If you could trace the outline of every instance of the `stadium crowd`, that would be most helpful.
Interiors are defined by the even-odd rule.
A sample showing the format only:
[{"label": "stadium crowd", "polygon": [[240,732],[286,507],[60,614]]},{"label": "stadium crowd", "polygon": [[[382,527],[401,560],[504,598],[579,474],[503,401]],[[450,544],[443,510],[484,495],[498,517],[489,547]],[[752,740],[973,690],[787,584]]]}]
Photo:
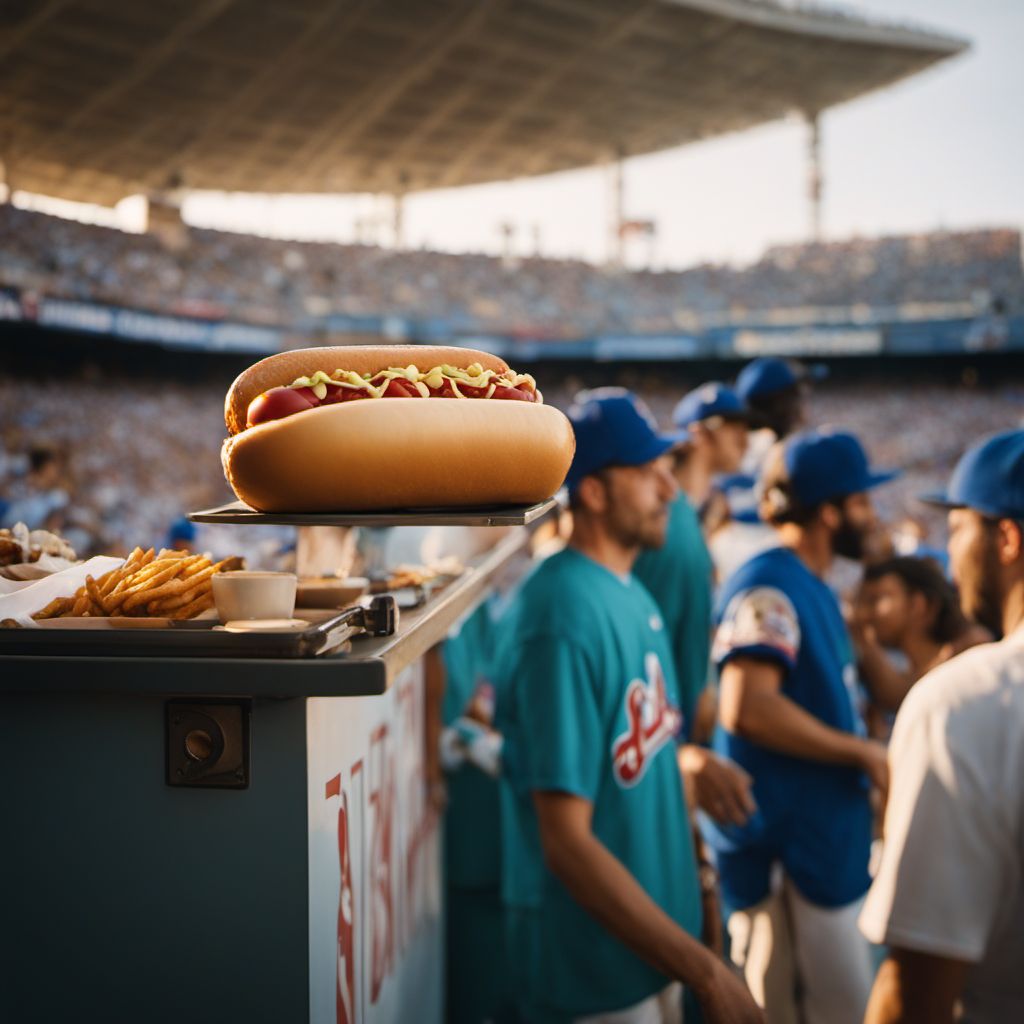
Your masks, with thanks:
[{"label": "stadium crowd", "polygon": [[[0,505],[5,505],[0,526],[27,519],[31,528],[60,529],[82,556],[101,552],[126,553],[137,543],[160,544],[172,523],[185,511],[209,506],[230,497],[215,455],[224,432],[221,401],[212,388],[194,388],[166,381],[134,378],[130,380],[56,380],[33,383],[8,379],[0,381]],[[32,487],[33,464],[52,465],[44,487]]]},{"label": "stadium crowd", "polygon": [[441,321],[449,332],[481,332],[548,338],[589,336],[596,333],[677,331],[728,318],[820,308],[843,309],[849,316],[923,305],[958,305],[982,314],[995,301],[1000,309],[1020,310],[1024,298],[1020,233],[1013,230],[987,230],[775,247],[746,269],[706,264],[681,271],[606,271],[584,262],[533,257],[508,261],[484,255],[458,255],[422,250],[398,251],[371,246],[291,242],[191,228],[185,229],[185,245],[167,247],[154,235],[134,235],[45,215],[0,204],[0,283],[37,294],[188,315],[296,327],[331,314],[403,317],[418,321]]}]

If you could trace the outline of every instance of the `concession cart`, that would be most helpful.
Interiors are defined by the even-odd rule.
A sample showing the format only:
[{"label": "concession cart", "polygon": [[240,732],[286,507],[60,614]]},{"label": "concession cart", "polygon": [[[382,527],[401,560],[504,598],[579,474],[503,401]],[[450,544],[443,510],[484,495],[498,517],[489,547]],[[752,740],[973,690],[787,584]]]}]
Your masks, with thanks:
[{"label": "concession cart", "polygon": [[0,1019],[17,1023],[86,1020],[156,1024],[163,1022],[440,1022],[443,1014],[443,899],[439,821],[427,792],[424,681],[426,656],[457,621],[483,599],[497,576],[522,560],[532,529],[557,510],[550,501],[527,508],[452,513],[328,516],[258,516],[238,504],[193,515],[198,521],[289,523],[300,526],[508,526],[465,563],[465,571],[417,605],[394,610],[394,594],[316,623],[298,641],[295,636],[214,635],[212,630],[0,630],[0,743],[8,768],[3,805],[4,923]]}]

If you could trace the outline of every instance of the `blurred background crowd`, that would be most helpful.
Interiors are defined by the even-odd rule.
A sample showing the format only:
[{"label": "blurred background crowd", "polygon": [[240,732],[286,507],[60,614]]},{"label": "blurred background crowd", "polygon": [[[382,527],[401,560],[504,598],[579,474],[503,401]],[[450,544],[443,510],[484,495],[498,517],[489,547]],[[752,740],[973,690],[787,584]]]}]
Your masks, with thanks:
[{"label": "blurred background crowd", "polygon": [[290,327],[330,314],[396,316],[445,321],[448,329],[552,338],[585,336],[601,332],[663,333],[747,316],[830,309],[858,317],[918,315],[931,309],[958,316],[1020,309],[1024,301],[1020,232],[1010,229],[947,232],[770,247],[757,262],[745,267],[706,264],[679,271],[611,271],[580,261],[395,250],[381,247],[285,241],[183,227],[180,245],[167,246],[154,235],[136,235],[0,204],[0,282],[26,292],[148,310]]},{"label": "blurred background crowd", "polygon": [[[186,512],[232,500],[216,454],[224,436],[223,395],[231,378],[219,382],[204,376],[190,382],[143,373],[129,375],[97,371],[65,377],[0,379],[0,527],[24,519],[31,528],[48,527],[66,534],[80,554],[126,552],[136,545],[160,544],[174,523]],[[881,515],[895,528],[910,518],[941,547],[944,526],[942,518],[915,499],[945,481],[965,441],[1022,421],[1024,383],[1011,381],[988,387],[901,381],[897,391],[887,386],[883,376],[845,380],[838,369],[809,396],[810,424],[837,424],[854,431],[881,465],[901,467],[905,475],[878,495]],[[701,379],[656,371],[609,369],[602,383],[627,383],[644,397],[660,421],[668,425],[673,405]],[[584,381],[576,374],[549,364],[538,372],[547,401],[565,410]],[[233,528],[224,542],[237,549],[242,536]],[[210,528],[204,542],[218,547],[220,531]]]}]

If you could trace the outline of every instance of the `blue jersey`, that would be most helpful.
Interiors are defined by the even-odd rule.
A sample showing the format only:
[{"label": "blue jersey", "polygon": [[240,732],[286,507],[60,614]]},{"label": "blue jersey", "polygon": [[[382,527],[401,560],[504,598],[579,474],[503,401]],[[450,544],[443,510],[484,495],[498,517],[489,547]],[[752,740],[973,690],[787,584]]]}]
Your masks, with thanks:
[{"label": "blue jersey", "polygon": [[656,604],[639,582],[619,576],[570,548],[543,562],[521,591],[506,634],[499,701],[508,785],[503,795],[503,893],[518,925],[515,950],[530,961],[519,968],[530,1020],[559,1020],[630,1006],[664,987],[669,980],[626,948],[582,908],[544,864],[532,798],[533,791],[558,791],[581,796],[593,805],[592,831],[666,913],[693,935],[700,935],[701,912],[691,832],[676,760],[676,738],[680,724],[677,687],[667,639]]},{"label": "blue jersey", "polygon": [[[868,864],[872,819],[867,778],[858,769],[783,755],[729,733],[719,726],[715,736],[715,750],[742,765],[753,776],[758,812],[740,828],[706,824],[706,837],[716,853],[726,902],[735,909],[751,905],[768,896],[771,866],[779,861],[805,898],[823,906],[841,906],[860,898],[869,886]],[[720,599],[713,657],[719,667],[743,654],[777,662],[783,671],[782,694],[833,729],[864,735],[864,726],[858,710],[857,679],[852,647],[835,595],[790,549],[777,547],[751,559],[727,581]]]}]

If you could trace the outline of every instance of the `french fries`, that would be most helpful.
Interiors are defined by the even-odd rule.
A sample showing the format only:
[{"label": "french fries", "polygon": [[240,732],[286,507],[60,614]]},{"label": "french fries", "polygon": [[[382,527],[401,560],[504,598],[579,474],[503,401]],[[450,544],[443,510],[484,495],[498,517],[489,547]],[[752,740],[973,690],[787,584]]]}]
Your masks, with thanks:
[{"label": "french fries", "polygon": [[219,572],[242,568],[242,558],[232,557],[214,563],[208,555],[191,555],[185,552],[135,548],[122,566],[94,580],[90,575],[83,586],[71,597],[57,598],[32,616],[36,620],[73,616],[98,616],[164,617],[172,619],[188,619],[213,606],[212,577]]}]

